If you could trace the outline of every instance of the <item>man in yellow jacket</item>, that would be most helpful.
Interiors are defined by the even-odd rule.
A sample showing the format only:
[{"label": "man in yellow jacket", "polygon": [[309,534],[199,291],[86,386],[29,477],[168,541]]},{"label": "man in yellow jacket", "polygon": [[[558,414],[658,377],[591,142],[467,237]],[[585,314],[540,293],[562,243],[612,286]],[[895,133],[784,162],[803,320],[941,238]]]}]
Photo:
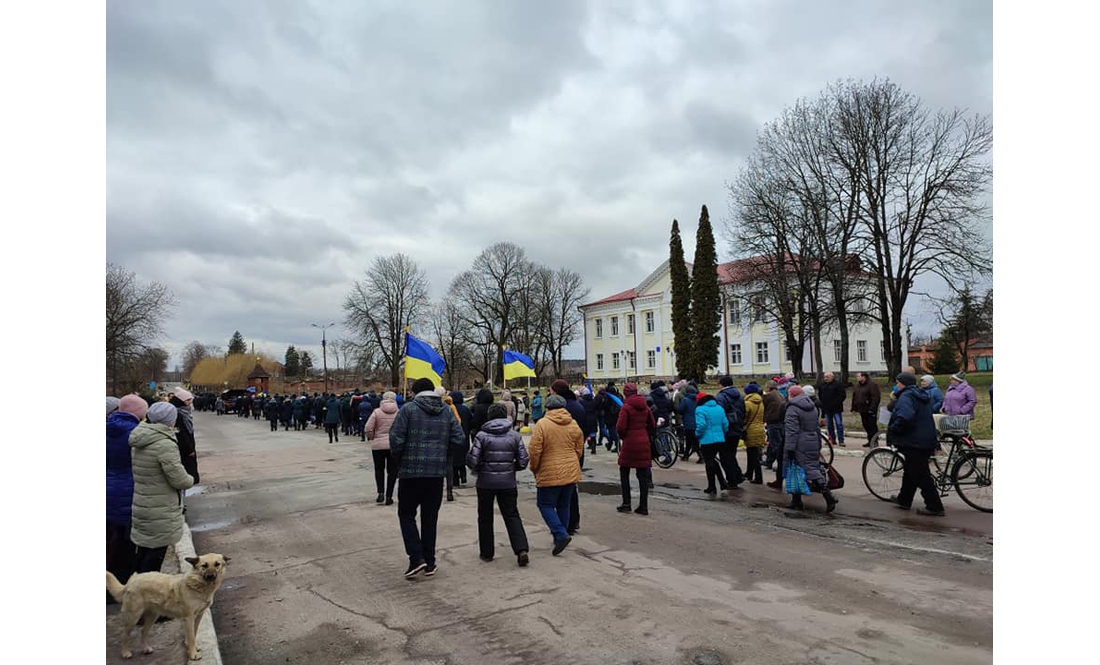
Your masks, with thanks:
[{"label": "man in yellow jacket", "polygon": [[570,517],[570,509],[574,486],[581,481],[581,467],[580,462],[584,448],[584,435],[566,408],[565,399],[557,395],[551,395],[545,400],[546,414],[535,426],[529,445],[529,466],[536,479],[538,508],[554,539],[553,555],[559,555],[572,541],[566,530]]}]

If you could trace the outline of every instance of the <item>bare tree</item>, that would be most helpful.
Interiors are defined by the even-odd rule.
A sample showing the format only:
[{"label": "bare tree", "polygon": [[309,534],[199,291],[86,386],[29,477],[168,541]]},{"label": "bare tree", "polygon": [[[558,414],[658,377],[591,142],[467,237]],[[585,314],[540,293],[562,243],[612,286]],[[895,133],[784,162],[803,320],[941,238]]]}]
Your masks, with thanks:
[{"label": "bare tree", "polygon": [[364,279],[355,282],[344,303],[345,321],[348,327],[365,338],[381,356],[383,363],[389,370],[391,385],[399,385],[400,368],[404,354],[405,328],[421,320],[430,306],[428,281],[425,271],[407,255],[398,253],[391,256],[375,258]]},{"label": "bare tree", "polygon": [[176,303],[172,294],[165,285],[155,282],[144,284],[137,282],[135,274],[119,266],[108,263],[106,273],[106,352],[107,370],[111,378],[113,392],[118,393],[123,368],[128,363],[137,359],[150,348],[155,340],[163,334],[163,327]]},{"label": "bare tree", "polygon": [[461,315],[453,301],[445,300],[434,307],[430,323],[433,345],[447,364],[444,377],[446,385],[456,388],[459,384],[464,370],[470,366],[473,359],[472,351],[463,334],[464,328]]},{"label": "bare tree", "polygon": [[993,326],[993,293],[991,288],[982,296],[975,293],[971,284],[964,284],[957,292],[943,299],[934,299],[939,305],[938,320],[942,327],[941,341],[952,345],[956,349],[961,360],[961,366],[964,370],[969,367],[970,347],[981,338],[992,334]]},{"label": "bare tree", "polygon": [[211,356],[208,346],[196,340],[188,343],[183,350],[183,359],[182,374],[185,379],[189,379],[196,366],[204,359]]},{"label": "bare tree", "polygon": [[563,353],[565,348],[578,339],[584,314],[577,308],[587,300],[591,290],[584,286],[583,278],[576,272],[565,268],[561,268],[549,275],[548,290],[545,291],[545,303],[547,324],[543,329],[546,347],[550,355],[554,376],[563,376]]}]

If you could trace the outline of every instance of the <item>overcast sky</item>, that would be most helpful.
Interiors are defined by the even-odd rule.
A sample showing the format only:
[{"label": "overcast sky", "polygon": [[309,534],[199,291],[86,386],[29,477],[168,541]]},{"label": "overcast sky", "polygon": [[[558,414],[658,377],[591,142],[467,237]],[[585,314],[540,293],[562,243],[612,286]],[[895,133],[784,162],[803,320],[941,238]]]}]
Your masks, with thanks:
[{"label": "overcast sky", "polygon": [[[342,301],[376,256],[407,252],[426,269],[436,299],[484,247],[501,240],[517,243],[541,264],[570,267],[586,277],[594,300],[633,286],[667,257],[669,224],[679,218],[690,261],[700,206],[706,203],[716,228],[728,220],[726,183],[735,179],[760,127],[802,96],[814,96],[835,79],[888,77],[936,109],[956,106],[992,115],[992,3],[947,1],[897,2],[341,2],[331,1],[107,2],[107,260],[137,273],[139,280],[166,282],[179,302],[164,344],[178,364],[180,349],[192,339],[225,347],[234,330],[280,360],[288,344],[320,354],[320,335],[309,324],[337,322],[328,339],[344,337]],[[918,331],[935,329],[916,301],[909,308]],[[731,258],[720,239],[719,260]]]}]

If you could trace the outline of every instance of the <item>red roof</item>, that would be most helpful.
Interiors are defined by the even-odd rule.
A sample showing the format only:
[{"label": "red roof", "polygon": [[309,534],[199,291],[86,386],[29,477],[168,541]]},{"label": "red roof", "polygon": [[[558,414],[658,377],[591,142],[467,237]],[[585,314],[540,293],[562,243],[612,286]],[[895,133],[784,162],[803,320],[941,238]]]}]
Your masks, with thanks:
[{"label": "red roof", "polygon": [[602,304],[632,299],[638,296],[636,289],[633,288],[608,297],[582,306],[585,307]]}]

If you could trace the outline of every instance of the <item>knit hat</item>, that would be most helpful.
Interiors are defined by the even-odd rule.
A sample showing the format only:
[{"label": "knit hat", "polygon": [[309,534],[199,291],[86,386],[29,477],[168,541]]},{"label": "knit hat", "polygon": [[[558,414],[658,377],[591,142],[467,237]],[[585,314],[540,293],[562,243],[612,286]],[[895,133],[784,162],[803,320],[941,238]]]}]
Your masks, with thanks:
[{"label": "knit hat", "polygon": [[950,379],[956,381],[961,382],[965,381],[965,372],[961,371],[951,375]]},{"label": "knit hat", "polygon": [[396,393],[393,391],[385,391],[382,396],[383,401],[387,400],[396,401]]},{"label": "knit hat", "polygon": [[896,381],[906,386],[915,386],[917,382],[915,375],[911,373],[907,372],[900,372],[896,377]]},{"label": "knit hat", "polygon": [[435,387],[434,383],[429,378],[420,378],[413,382],[411,389],[414,395],[423,392],[434,391]]},{"label": "knit hat", "polygon": [[788,379],[788,381],[792,380],[796,377],[795,376],[793,372],[789,372],[785,373],[784,378]]},{"label": "knit hat", "polygon": [[756,393],[760,393],[761,390],[758,384],[754,381],[746,385],[744,389],[745,394]]},{"label": "knit hat", "polygon": [[635,383],[627,382],[629,383],[624,384],[623,392],[624,396],[629,397],[638,394],[638,389]]},{"label": "knit hat", "polygon": [[547,411],[557,409],[565,408],[566,404],[566,401],[564,397],[555,394],[547,397],[545,401],[545,407]]},{"label": "knit hat", "polygon": [[149,422],[172,426],[175,424],[179,414],[176,407],[167,402],[157,402],[149,408],[146,415]]},{"label": "knit hat", "polygon": [[106,416],[118,409],[120,401],[120,399],[116,397],[110,396],[106,396]]},{"label": "knit hat", "polygon": [[722,376],[719,381],[719,384],[724,387],[728,387],[733,385],[733,379],[728,375]]},{"label": "knit hat", "polygon": [[118,409],[119,411],[128,413],[136,417],[139,421],[144,419],[149,409],[148,403],[142,398],[135,394],[130,394],[123,397],[119,402]]},{"label": "knit hat", "polygon": [[570,392],[569,384],[565,380],[559,379],[554,381],[551,385],[551,390],[555,393],[560,394],[564,392]]},{"label": "knit hat", "polygon": [[802,387],[803,393],[810,397],[814,397],[816,393],[816,389],[812,386],[808,385]]},{"label": "knit hat", "polygon": [[805,389],[800,386],[796,385],[791,387],[788,393],[789,398],[793,398],[803,394]]},{"label": "knit hat", "polygon": [[920,376],[920,380],[923,382],[927,382],[930,386],[931,385],[935,384],[935,379],[933,375],[928,374]]},{"label": "knit hat", "polygon": [[765,384],[765,389],[769,390],[774,389],[777,387],[777,382],[774,380],[768,380]]},{"label": "knit hat", "polygon": [[702,403],[703,399],[708,397],[712,397],[710,395],[704,392],[699,392],[696,396],[695,401],[696,399],[697,405],[698,404]]},{"label": "knit hat", "polygon": [[176,388],[172,391],[178,399],[185,403],[188,401],[193,399],[193,394],[189,391],[181,387]]},{"label": "knit hat", "polygon": [[788,379],[784,376],[785,377],[780,377],[777,382],[778,387],[779,386],[783,386],[788,384],[789,383]]}]

